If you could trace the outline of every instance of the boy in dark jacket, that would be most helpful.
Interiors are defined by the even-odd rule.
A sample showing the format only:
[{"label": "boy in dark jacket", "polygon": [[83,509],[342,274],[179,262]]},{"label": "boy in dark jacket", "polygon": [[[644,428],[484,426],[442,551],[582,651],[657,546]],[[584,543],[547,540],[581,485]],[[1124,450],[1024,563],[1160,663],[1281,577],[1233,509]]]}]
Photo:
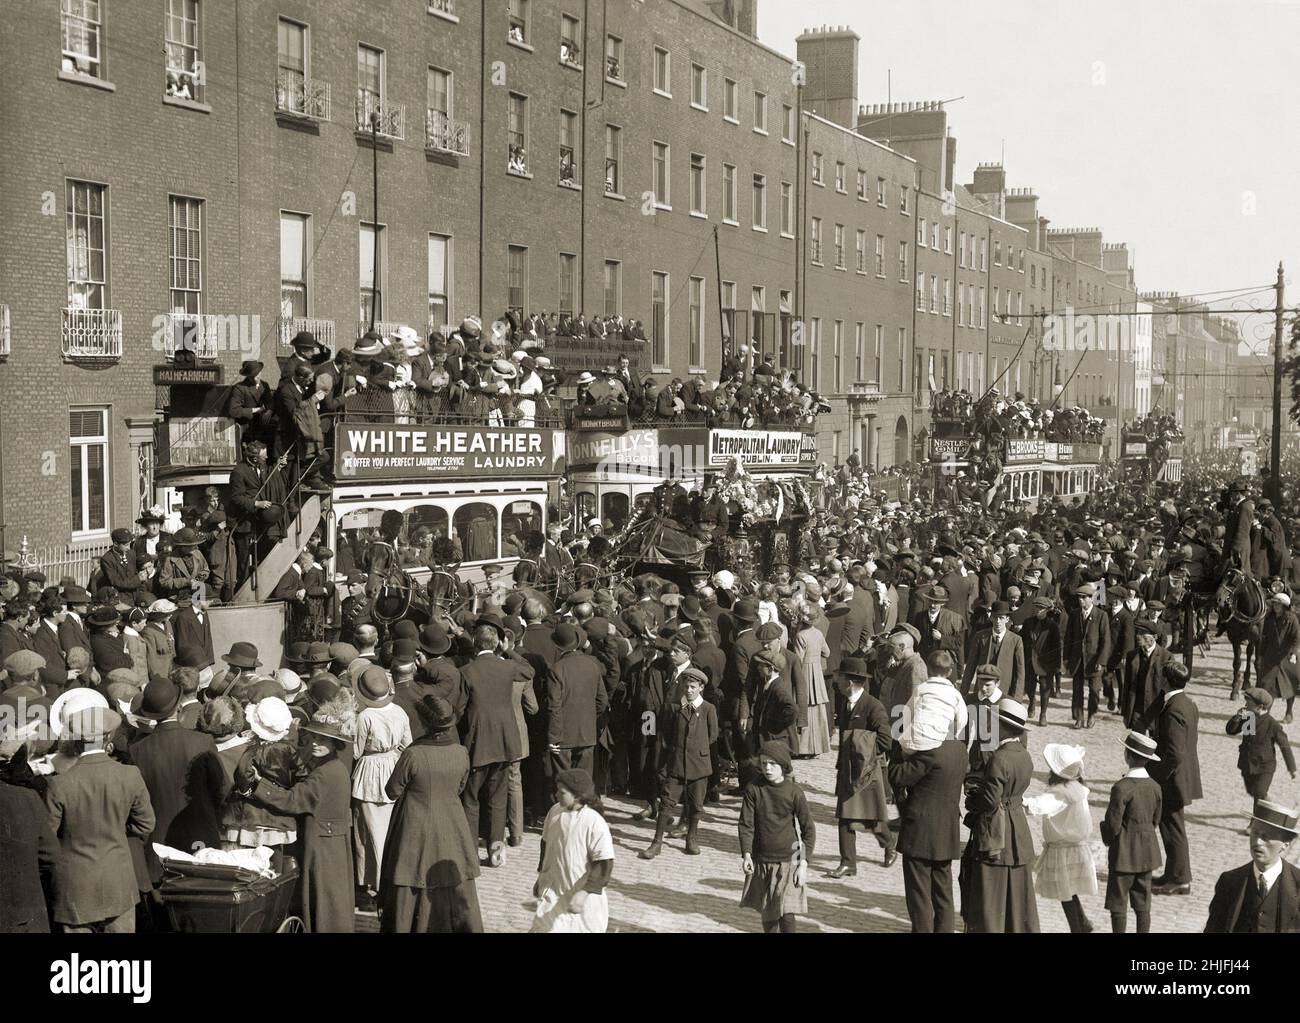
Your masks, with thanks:
[{"label": "boy in dark jacket", "polygon": [[1238,764],[1248,794],[1257,799],[1267,799],[1277,762],[1274,748],[1280,750],[1291,778],[1295,779],[1297,775],[1295,760],[1285,731],[1270,714],[1273,698],[1272,694],[1262,688],[1252,687],[1244,691],[1245,705],[1227,722],[1226,729],[1228,735],[1241,735]]},{"label": "boy in dark jacket", "polygon": [[662,851],[663,838],[671,822],[673,811],[684,796],[688,829],[684,851],[689,855],[699,855],[701,851],[695,838],[713,768],[711,748],[718,740],[717,709],[703,698],[703,690],[708,681],[705,672],[690,666],[681,672],[678,680],[684,693],[679,704],[664,716],[663,759],[659,766],[659,788],[661,795],[655,835],[650,845],[638,854],[641,859],[652,859]]},{"label": "boy in dark jacket", "polygon": [[1108,849],[1108,879],[1104,906],[1111,914],[1113,933],[1125,933],[1127,924],[1127,908],[1130,902],[1135,912],[1137,933],[1149,933],[1152,874],[1162,860],[1157,832],[1161,816],[1162,796],[1160,785],[1149,776],[1146,764],[1159,762],[1155,741],[1143,733],[1130,730],[1124,739],[1125,757],[1128,773],[1113,785],[1106,814],[1101,823],[1101,836]]}]

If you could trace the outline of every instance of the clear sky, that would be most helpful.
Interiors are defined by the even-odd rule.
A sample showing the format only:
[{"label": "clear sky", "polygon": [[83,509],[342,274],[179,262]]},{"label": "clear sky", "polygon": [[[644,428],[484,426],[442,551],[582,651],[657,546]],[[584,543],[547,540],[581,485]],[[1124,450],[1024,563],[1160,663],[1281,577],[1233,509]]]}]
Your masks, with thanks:
[{"label": "clear sky", "polygon": [[1107,242],[1128,242],[1140,290],[1173,290],[1191,294],[1273,283],[1279,259],[1285,263],[1288,307],[1300,306],[1300,0],[911,0],[888,3],[841,0],[759,0],[759,39],[794,56],[796,36],[805,28],[846,24],[860,35],[859,103],[885,102],[889,68],[894,102],[964,98],[948,106],[950,132],[957,138],[957,181],[969,184],[976,164],[1005,158],[1008,187],[1034,187],[1053,228],[1098,226]]}]

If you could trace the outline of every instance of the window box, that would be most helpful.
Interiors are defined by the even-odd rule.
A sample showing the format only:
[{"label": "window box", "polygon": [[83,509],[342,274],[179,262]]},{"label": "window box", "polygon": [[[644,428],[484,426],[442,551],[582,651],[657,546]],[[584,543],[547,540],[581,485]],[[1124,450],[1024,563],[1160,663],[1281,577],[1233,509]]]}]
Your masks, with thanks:
[{"label": "window box", "polygon": [[459,19],[455,12],[455,0],[427,0],[427,12],[432,15],[457,24],[459,23]]}]

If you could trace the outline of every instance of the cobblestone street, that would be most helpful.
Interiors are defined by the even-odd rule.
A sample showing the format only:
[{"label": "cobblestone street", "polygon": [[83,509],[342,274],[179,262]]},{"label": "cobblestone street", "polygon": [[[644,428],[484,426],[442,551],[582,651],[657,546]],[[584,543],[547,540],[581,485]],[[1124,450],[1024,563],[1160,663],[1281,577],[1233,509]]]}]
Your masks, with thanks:
[{"label": "cobblestone street", "polygon": [[[639,806],[628,799],[608,799],[605,812],[616,844],[616,863],[609,891],[611,932],[728,932],[761,930],[757,914],[738,906],[742,881],[736,829],[740,797],[724,795],[722,805],[709,807],[700,829],[701,856],[685,857],[680,839],[667,841],[664,853],[653,861],[640,861],[635,854],[650,841],[654,825],[630,819]],[[1250,805],[1236,767],[1237,739],[1226,735],[1223,727],[1235,708],[1230,702],[1231,649],[1222,641],[1198,665],[1188,689],[1200,709],[1199,750],[1205,797],[1190,808],[1187,821],[1195,880],[1191,895],[1153,898],[1152,931],[1200,932],[1218,873],[1249,860],[1244,828]],[[795,776],[808,793],[818,827],[809,888],[809,914],[799,919],[800,930],[867,932],[909,931],[903,895],[901,863],[885,871],[873,837],[859,835],[859,875],[834,881],[823,876],[838,863],[834,818],[834,752],[795,763]],[[1123,773],[1120,740],[1125,732],[1117,716],[1103,712],[1092,731],[1074,732],[1070,727],[1068,689],[1053,703],[1047,728],[1030,727],[1028,741],[1037,767],[1032,794],[1042,791],[1046,773],[1040,752],[1047,742],[1080,742],[1088,748],[1084,775],[1093,792],[1094,844],[1102,893],[1083,902],[1097,930],[1108,931],[1109,919],[1104,909],[1105,855],[1096,826],[1104,812],[1112,782]],[[526,932],[531,921],[540,836],[528,832],[522,846],[508,850],[508,863],[501,869],[484,868],[478,887],[486,929],[499,932]],[[1044,932],[1068,931],[1060,905],[1040,898],[1039,921]],[[1297,787],[1281,766],[1271,794],[1287,804],[1296,802]],[[1036,848],[1041,848],[1040,827],[1031,817]],[[373,916],[358,922],[362,929],[374,930]]]}]

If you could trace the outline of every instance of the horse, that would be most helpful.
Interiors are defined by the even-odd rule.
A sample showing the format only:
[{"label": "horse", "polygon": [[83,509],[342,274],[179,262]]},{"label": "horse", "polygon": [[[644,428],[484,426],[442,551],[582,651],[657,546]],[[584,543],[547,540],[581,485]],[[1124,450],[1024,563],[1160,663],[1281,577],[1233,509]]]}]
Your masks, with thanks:
[{"label": "horse", "polygon": [[1233,672],[1232,699],[1244,687],[1249,687],[1251,669],[1260,632],[1260,625],[1267,610],[1266,594],[1259,582],[1236,567],[1229,567],[1215,594],[1218,623],[1218,634],[1226,634],[1233,648]]}]

